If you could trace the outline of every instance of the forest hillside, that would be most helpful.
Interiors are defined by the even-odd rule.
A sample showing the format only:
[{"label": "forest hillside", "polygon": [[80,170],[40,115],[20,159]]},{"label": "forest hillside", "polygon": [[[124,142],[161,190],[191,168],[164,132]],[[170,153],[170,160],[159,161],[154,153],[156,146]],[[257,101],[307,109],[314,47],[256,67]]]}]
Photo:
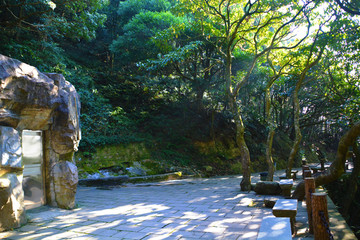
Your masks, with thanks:
[{"label": "forest hillside", "polygon": [[[40,71],[60,73],[77,88],[81,101],[81,120],[82,138],[76,160],[80,175],[84,178],[108,168],[121,174],[139,166],[150,174],[180,171],[186,174],[210,175],[243,174],[240,190],[249,190],[251,186],[250,172],[267,171],[271,181],[275,169],[286,169],[287,175],[304,160],[315,163],[323,159],[332,162],[335,158],[338,144],[342,136],[360,121],[360,100],[359,62],[360,56],[360,6],[358,1],[309,0],[305,1],[279,0],[233,0],[229,1],[179,0],[75,0],[71,1],[55,0],[5,0],[0,3],[0,53],[37,67]],[[350,161],[358,151],[359,137],[346,146]]]}]

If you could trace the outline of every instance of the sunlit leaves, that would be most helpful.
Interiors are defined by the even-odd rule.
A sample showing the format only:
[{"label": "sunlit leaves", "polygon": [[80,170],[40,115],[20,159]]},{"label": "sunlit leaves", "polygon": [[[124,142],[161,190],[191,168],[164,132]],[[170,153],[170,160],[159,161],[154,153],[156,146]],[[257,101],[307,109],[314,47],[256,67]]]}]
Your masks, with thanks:
[{"label": "sunlit leaves", "polygon": [[169,1],[167,0],[129,0],[125,1],[121,1],[118,8],[117,12],[119,16],[119,23],[120,25],[125,24],[131,20],[134,16],[142,12],[159,12],[168,11],[171,5]]},{"label": "sunlit leaves", "polygon": [[175,49],[175,50],[163,55],[159,55],[157,59],[153,60],[148,60],[144,62],[140,63],[138,63],[138,66],[147,70],[148,71],[153,71],[160,70],[170,64],[176,63],[180,63],[186,59],[195,52],[197,51],[202,42],[198,41],[194,41],[180,48]]},{"label": "sunlit leaves", "polygon": [[52,10],[54,10],[56,8],[56,4],[52,1],[47,1],[47,3]]},{"label": "sunlit leaves", "polygon": [[152,40],[152,38],[161,32],[177,22],[177,18],[169,12],[157,12],[145,11],[137,14],[126,24],[124,25],[123,30],[124,34],[120,36],[112,43],[111,48],[112,51],[118,53],[122,61],[128,61],[135,62],[143,60],[149,58],[155,57],[160,50]]}]

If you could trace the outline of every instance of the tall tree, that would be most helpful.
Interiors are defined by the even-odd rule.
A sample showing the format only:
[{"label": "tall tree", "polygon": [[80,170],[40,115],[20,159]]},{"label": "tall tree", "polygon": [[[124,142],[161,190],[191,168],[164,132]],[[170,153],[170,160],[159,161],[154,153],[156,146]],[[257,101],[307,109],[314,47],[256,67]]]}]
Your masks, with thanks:
[{"label": "tall tree", "polygon": [[[303,40],[284,46],[285,40],[289,41],[291,30],[302,24],[304,19],[307,19],[305,10],[308,3],[301,6],[290,1],[282,1],[281,3],[264,0],[247,1],[243,0],[223,1],[217,1],[199,0],[195,1],[181,0],[182,6],[193,14],[201,21],[204,27],[212,28],[211,35],[216,40],[212,42],[217,48],[222,57],[224,64],[224,83],[226,91],[228,104],[236,126],[236,142],[241,154],[242,170],[243,177],[240,186],[242,191],[247,191],[251,189],[250,167],[250,155],[244,136],[245,128],[238,100],[239,91],[247,82],[258,61],[269,51],[276,49],[289,49],[297,47]],[[252,57],[251,61],[246,71],[238,72],[235,76],[232,71],[233,53],[236,48],[241,48],[244,52],[248,52]],[[284,10],[287,8],[292,10]]]},{"label": "tall tree", "polygon": [[219,78],[219,73],[222,69],[218,63],[220,62],[217,50],[207,39],[209,38],[207,30],[203,29],[196,19],[175,9],[174,14],[176,14],[179,20],[178,24],[174,24],[169,28],[159,32],[152,39],[157,46],[164,51],[164,54],[158,54],[157,59],[148,59],[138,65],[149,71],[152,75],[163,76],[167,76],[186,85],[189,90],[190,97],[193,98],[198,110],[203,110],[203,100],[205,92],[208,91],[210,86],[214,87],[217,78]]},{"label": "tall tree", "polygon": [[[360,135],[360,122],[356,122],[342,137],[339,142],[338,145],[336,156],[329,169],[324,172],[320,174],[315,176],[315,181],[316,187],[321,186],[325,184],[328,184],[338,179],[345,171],[345,162],[349,147],[353,145]],[[305,193],[305,186],[303,181],[297,185],[292,197],[300,200],[304,199]]]},{"label": "tall tree", "polygon": [[[279,78],[285,78],[286,72],[289,67],[290,62],[294,59],[288,54],[284,55],[284,50],[282,54],[277,53],[277,58],[273,56],[270,56],[271,52],[270,50],[267,54],[267,62],[269,66],[269,70],[271,74],[270,78],[266,84],[265,91],[265,120],[268,130],[268,134],[266,142],[266,161],[268,165],[268,170],[267,181],[273,181],[273,177],[275,170],[274,162],[272,156],[272,146],[276,128],[277,128],[276,123],[272,116],[273,106],[271,102],[272,97],[271,96],[271,88]],[[279,63],[275,65],[274,60],[276,59]]]},{"label": "tall tree", "polygon": [[[327,46],[324,52],[325,56],[321,64],[322,71],[318,71],[316,76],[323,82],[323,93],[325,98],[335,106],[337,114],[334,118],[327,117],[326,121],[334,123],[332,124],[336,129],[336,134],[340,129],[347,130],[339,141],[336,155],[329,169],[315,176],[316,186],[328,184],[338,179],[344,173],[346,157],[350,146],[356,147],[360,136],[359,107],[360,92],[358,68],[360,35],[359,34],[359,22],[345,14],[335,11],[336,17],[331,19],[330,24],[330,31],[326,38]],[[301,200],[304,196],[304,184],[302,181],[296,188],[293,197]],[[324,115],[321,117],[325,117],[329,109],[324,109]],[[349,198],[353,194],[349,191]]]},{"label": "tall tree", "polygon": [[287,178],[291,178],[291,172],[297,152],[298,152],[302,137],[300,126],[300,117],[301,109],[299,99],[299,93],[303,86],[306,77],[308,73],[312,68],[318,64],[323,55],[324,50],[326,45],[320,46],[320,49],[317,49],[317,45],[319,41],[319,34],[321,29],[319,29],[315,37],[313,42],[310,47],[307,57],[300,73],[297,77],[295,88],[293,94],[293,100],[294,122],[295,138],[292,149],[289,156],[287,165],[286,174]]}]

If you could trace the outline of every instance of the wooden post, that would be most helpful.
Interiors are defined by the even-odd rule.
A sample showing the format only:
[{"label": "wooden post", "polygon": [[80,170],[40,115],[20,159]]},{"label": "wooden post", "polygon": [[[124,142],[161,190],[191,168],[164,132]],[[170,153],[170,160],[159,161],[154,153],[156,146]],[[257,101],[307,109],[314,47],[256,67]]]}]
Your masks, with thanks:
[{"label": "wooden post", "polygon": [[312,207],[311,198],[312,193],[315,193],[315,181],[313,177],[303,179],[305,180],[305,190],[306,202],[308,217],[309,233],[313,234],[313,229],[314,229],[313,225],[312,212]]},{"label": "wooden post", "polygon": [[328,217],[326,193],[313,193],[312,196],[312,210],[314,237],[315,240],[326,240],[331,239],[330,236],[332,236],[330,231],[329,224],[329,217]]},{"label": "wooden post", "polygon": [[305,174],[304,171],[306,170],[310,170],[309,166],[307,165],[303,165],[302,167],[302,171],[303,175],[302,173],[303,180],[305,178]]},{"label": "wooden post", "polygon": [[311,170],[306,170],[302,171],[304,172],[304,179],[307,178],[312,177]]}]

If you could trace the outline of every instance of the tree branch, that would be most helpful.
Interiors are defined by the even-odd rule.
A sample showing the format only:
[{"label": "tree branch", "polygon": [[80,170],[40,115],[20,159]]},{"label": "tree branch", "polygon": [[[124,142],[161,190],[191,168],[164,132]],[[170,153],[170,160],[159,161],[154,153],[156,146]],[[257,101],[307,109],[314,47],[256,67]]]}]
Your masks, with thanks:
[{"label": "tree branch", "polygon": [[348,13],[352,14],[353,15],[360,15],[360,9],[352,9],[343,4],[340,0],[335,0],[335,1],[340,7],[342,9]]}]

